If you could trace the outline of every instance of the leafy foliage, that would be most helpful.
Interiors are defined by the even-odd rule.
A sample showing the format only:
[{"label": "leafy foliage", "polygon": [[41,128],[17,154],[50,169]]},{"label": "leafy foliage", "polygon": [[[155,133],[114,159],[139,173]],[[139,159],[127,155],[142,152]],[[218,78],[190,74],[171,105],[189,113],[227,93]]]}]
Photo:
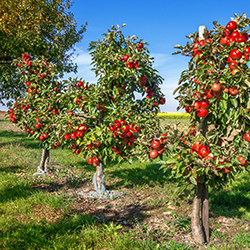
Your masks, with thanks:
[{"label": "leafy foliage", "polygon": [[[23,55],[23,59],[18,64],[18,76],[27,87],[27,94],[17,100],[13,108],[9,110],[11,121],[25,127],[27,131],[34,137],[41,140],[47,149],[55,148],[64,144],[70,146],[75,154],[83,154],[95,167],[100,162],[107,163],[117,158],[121,160],[130,156],[140,156],[142,160],[151,151],[151,140],[160,136],[159,117],[157,119],[158,105],[166,102],[158,86],[162,83],[162,79],[158,74],[156,70],[152,68],[152,60],[149,56],[149,52],[142,41],[135,37],[124,38],[120,29],[113,26],[109,32],[104,36],[103,41],[92,42],[89,48],[92,59],[93,68],[98,78],[97,84],[86,83],[80,79],[71,79],[57,83],[58,73],[56,65],[52,63],[48,63],[42,59],[33,59],[27,54]],[[136,98],[135,92],[142,95],[141,99]],[[164,150],[164,145],[161,145],[161,154]]]},{"label": "leafy foliage", "polygon": [[181,74],[178,87],[175,92],[180,103],[178,109],[183,108],[190,114],[190,121],[191,125],[189,133],[179,133],[177,137],[179,142],[172,147],[173,153],[166,162],[168,169],[172,167],[172,175],[176,178],[186,180],[195,185],[200,182],[213,187],[225,184],[227,180],[233,180],[235,174],[239,171],[246,171],[249,158],[249,139],[250,119],[249,112],[250,108],[249,87],[250,70],[248,64],[249,60],[250,44],[247,33],[249,30],[250,19],[243,15],[239,16],[235,14],[235,18],[227,24],[226,28],[214,22],[214,30],[205,30],[200,38],[198,32],[191,34],[187,37],[189,40],[185,46],[178,45],[174,46],[179,50],[173,54],[180,54],[192,57],[188,64],[188,69],[184,70]]},{"label": "leafy foliage", "polygon": [[76,26],[76,22],[73,16],[69,11],[71,4],[71,0],[56,0],[50,1],[46,0],[38,1],[28,0],[20,1],[14,0],[12,1],[1,1],[0,6],[0,36],[1,40],[0,53],[0,59],[1,63],[0,72],[0,101],[5,98],[7,99],[20,97],[26,87],[20,83],[15,73],[15,66],[12,65],[13,60],[21,57],[22,53],[28,53],[36,57],[42,56],[46,57],[48,61],[52,62],[57,65],[57,70],[62,74],[65,72],[76,71],[76,66],[71,61],[72,54],[68,50],[72,50],[74,45],[82,39],[82,35],[86,28],[82,25],[78,32]]}]

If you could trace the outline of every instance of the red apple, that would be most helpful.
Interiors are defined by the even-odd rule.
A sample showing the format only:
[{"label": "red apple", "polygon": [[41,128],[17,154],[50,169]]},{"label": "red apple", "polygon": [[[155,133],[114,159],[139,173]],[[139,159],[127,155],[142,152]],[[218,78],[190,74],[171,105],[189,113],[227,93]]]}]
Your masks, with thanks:
[{"label": "red apple", "polygon": [[157,158],[159,154],[157,150],[155,149],[151,151],[150,151],[149,155],[151,159],[153,159]]},{"label": "red apple", "polygon": [[207,146],[205,145],[203,145],[199,147],[198,154],[203,157],[207,156],[210,152],[210,148]]},{"label": "red apple", "polygon": [[204,117],[204,118],[208,116],[208,110],[203,108],[198,108],[200,109],[197,109],[196,113],[198,117]]},{"label": "red apple", "polygon": [[156,149],[157,150],[160,148],[161,144],[159,140],[152,140],[151,144],[152,148]]},{"label": "red apple", "polygon": [[202,99],[199,104],[200,106],[200,108],[208,109],[210,105],[210,104],[209,100],[205,99]]}]

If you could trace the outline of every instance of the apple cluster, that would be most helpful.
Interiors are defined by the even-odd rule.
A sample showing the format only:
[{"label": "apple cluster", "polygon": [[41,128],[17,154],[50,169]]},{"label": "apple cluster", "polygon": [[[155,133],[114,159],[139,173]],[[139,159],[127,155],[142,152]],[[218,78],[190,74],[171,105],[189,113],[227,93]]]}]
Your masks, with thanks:
[{"label": "apple cluster", "polygon": [[203,118],[207,117],[208,113],[208,109],[210,105],[210,101],[207,99],[201,99],[201,101],[195,101],[194,106],[191,106],[185,107],[185,111],[188,113],[193,112],[191,111],[195,110],[198,117],[205,117]]},{"label": "apple cluster", "polygon": [[14,112],[14,108],[13,110],[12,108],[8,110],[10,116],[10,120],[12,123],[16,123],[17,122],[16,119],[16,114]]},{"label": "apple cluster", "polygon": [[93,165],[95,167],[97,167],[99,165],[99,161],[98,157],[94,156],[96,157],[89,157],[88,160],[88,164]]},{"label": "apple cluster", "polygon": [[[66,134],[60,139],[65,139],[68,143],[69,144],[73,144],[70,146],[73,153],[77,155],[81,152],[82,149],[78,144],[74,144],[74,142],[78,139],[79,139],[83,138],[85,134],[88,129],[87,126],[82,123],[77,127],[79,128],[75,128],[73,132],[64,133]],[[72,129],[72,125],[70,124],[68,125],[69,129]]]},{"label": "apple cluster", "polygon": [[234,47],[230,52],[229,56],[227,58],[227,62],[229,67],[229,71],[233,74],[231,75],[236,75],[239,71],[238,67],[242,64],[243,70],[247,68],[245,64],[249,62],[249,59],[250,47],[244,47],[244,45],[242,49],[242,45],[248,41],[248,35],[246,31],[240,32],[237,28],[238,24],[234,21],[230,21],[226,26],[226,27],[223,32],[222,38],[220,40],[220,44],[224,46],[227,46]]},{"label": "apple cluster", "polygon": [[[139,86],[143,87],[147,87],[146,90],[147,95],[146,96],[146,103],[148,110],[153,111],[156,106],[157,108],[159,104],[162,105],[166,104],[165,103],[165,98],[163,97],[157,97],[156,94],[158,86],[154,86],[154,84],[151,84],[147,77],[144,75],[142,75],[139,80],[138,82]],[[122,57],[124,58],[118,57],[119,62],[120,61],[122,61],[126,62],[126,66],[130,69],[137,69],[139,66],[139,60],[134,59],[134,56],[130,56],[127,54],[126,54]],[[137,51],[139,52],[143,51],[143,47],[144,47],[143,43],[138,43]],[[116,100],[116,98],[112,97],[112,98]]]},{"label": "apple cluster", "polygon": [[[122,57],[118,57],[119,62],[120,60],[121,62],[123,58],[124,63],[125,62],[126,62],[126,66],[130,69],[137,69],[139,67],[139,63],[138,60],[134,60],[130,61],[132,60],[128,61],[129,57],[130,59],[129,55],[125,54],[122,59],[120,58]],[[137,51],[140,52],[141,52],[144,46],[143,43],[139,43],[138,46]]]},{"label": "apple cluster", "polygon": [[168,134],[167,133],[163,133],[165,134],[162,134],[159,140],[157,139],[153,139],[151,142],[151,151],[149,152],[149,156],[151,159],[155,159],[156,158],[160,155],[165,151],[165,147],[164,143],[167,139]]},{"label": "apple cluster", "polygon": [[53,64],[50,64],[45,61],[37,59],[32,59],[32,57],[27,54],[23,54],[21,60],[18,64],[18,68],[20,68],[23,81],[26,83],[26,87],[27,94],[24,95],[22,99],[18,98],[13,104],[13,107],[9,109],[10,121],[17,124],[17,125],[25,128],[26,132],[43,143],[47,147],[54,149],[62,145],[63,138],[60,139],[59,122],[61,118],[67,115],[66,105],[58,100],[58,95],[62,96],[62,85],[53,78]]},{"label": "apple cluster", "polygon": [[[213,156],[215,155],[211,154],[210,147],[204,144],[203,145],[201,141],[197,141],[192,144],[192,145],[190,149],[190,154],[193,155],[195,151],[197,154],[199,159],[200,159],[206,163],[213,161],[214,161],[218,158],[219,158],[218,163],[219,167],[215,167],[215,164],[211,165],[213,172],[216,176],[219,176],[217,171],[223,171],[221,172],[227,174],[232,171],[232,166],[222,166],[226,163],[230,163],[224,158],[223,154],[218,156]],[[245,160],[243,156],[238,156],[237,158],[242,166],[246,168],[248,166],[248,162]],[[184,145],[188,145],[188,141],[192,141],[192,140],[184,135],[185,136],[182,136],[183,143]],[[189,132],[191,135],[196,136],[197,132],[197,131],[194,126],[192,126]],[[223,142],[225,142],[220,137],[216,144],[217,146],[221,147]],[[186,175],[189,170],[194,172],[194,170],[190,167],[189,167],[184,170],[183,176],[187,176]],[[246,141],[250,142],[250,130],[244,137]],[[199,177],[200,176],[196,177],[196,181],[199,182]],[[190,182],[189,177],[188,180]]]},{"label": "apple cluster", "polygon": [[[193,140],[189,137],[184,135],[182,137],[182,143],[187,146],[186,147],[190,148],[190,154],[193,155],[195,151],[196,152],[198,157],[203,163],[207,165],[209,162],[211,169],[211,171],[214,175],[219,176],[217,171],[221,171],[226,174],[228,173],[232,170],[232,166],[225,166],[215,167],[215,165],[211,162],[216,160],[217,156],[213,156],[211,153],[210,147],[208,145],[204,144],[200,141],[197,141],[190,145],[192,146],[190,147],[188,142],[190,142]],[[190,166],[185,168],[183,174],[184,177],[186,177],[188,182],[191,183],[189,174],[189,170],[192,176],[195,172],[196,172],[191,165]],[[220,155],[220,161],[219,159],[217,164],[222,165],[228,162],[223,157],[223,155]],[[193,125],[188,133],[192,135],[192,136],[196,136],[197,132],[197,131]],[[223,142],[224,141],[220,138],[216,144],[217,146],[221,146]],[[196,173],[196,177],[195,178],[197,182],[201,182],[200,178],[200,174]],[[237,157],[243,161],[242,158],[244,159],[242,156]],[[178,154],[178,160],[180,160],[180,154]]]},{"label": "apple cluster", "polygon": [[142,87],[147,87],[145,93],[146,91],[146,101],[147,109],[151,111],[155,108],[153,107],[158,107],[159,103],[160,105],[164,105],[166,101],[164,97],[162,97],[158,98],[156,95],[156,91],[158,87],[147,82],[148,79],[143,75],[141,78],[140,82],[139,80],[139,85]]},{"label": "apple cluster", "polygon": [[[219,81],[215,81],[217,82],[213,83],[211,89],[204,84],[202,84],[200,88],[200,92],[195,91],[195,93],[193,93],[194,98],[197,99],[204,98],[200,101],[196,100],[193,105],[185,107],[185,112],[190,113],[195,110],[198,117],[207,117],[208,113],[208,109],[210,105],[210,103],[209,99],[211,99],[215,97],[218,102],[221,99],[222,91],[231,95],[232,96],[237,96],[239,92],[237,87],[236,86],[232,86],[228,88],[223,86]],[[194,80],[195,83],[200,84],[196,82],[198,80]]]},{"label": "apple cluster", "polygon": [[[229,48],[229,55],[227,55],[226,60],[230,72],[235,76],[239,71],[239,65],[241,65],[242,69],[245,70],[247,69],[246,63],[248,63],[249,59],[250,47],[244,47],[244,43],[248,42],[248,35],[245,31],[241,32],[236,29],[238,29],[236,21],[230,21],[223,30],[222,37],[220,40],[220,46],[214,47],[212,46],[213,40],[209,38],[199,40],[199,36],[197,39],[192,45],[192,60],[194,61],[197,68],[198,68],[202,60],[204,65],[209,64],[211,69],[206,70],[208,78],[216,72],[215,59],[206,56],[207,51],[212,51],[213,54],[218,54],[223,50],[223,46],[229,46],[228,51]],[[207,103],[209,103],[208,99],[211,99],[215,97],[218,102],[221,98],[223,92],[228,93],[232,96],[237,96],[239,92],[238,86],[222,86],[225,85],[216,79],[210,86],[204,83],[202,85],[199,77],[195,77],[193,80],[195,84],[199,87],[200,92],[194,91],[193,96],[197,99],[203,98],[200,102],[204,102],[205,99]],[[185,107],[186,112],[191,113],[194,109],[198,117],[207,117],[208,113],[208,107],[202,107],[203,103],[199,104],[199,100],[192,103],[192,104]],[[209,37],[210,35],[210,31],[207,31],[206,36]]]},{"label": "apple cluster", "polygon": [[124,146],[126,145],[129,147],[135,147],[136,145],[137,134],[139,133],[141,129],[139,126],[132,124],[126,124],[128,123],[124,120],[120,120],[116,119],[114,123],[114,124],[109,127],[110,132],[112,132],[112,136],[115,140],[116,137],[118,139],[114,146],[112,146],[112,151],[114,151],[116,155],[126,156],[126,154],[124,154]]}]

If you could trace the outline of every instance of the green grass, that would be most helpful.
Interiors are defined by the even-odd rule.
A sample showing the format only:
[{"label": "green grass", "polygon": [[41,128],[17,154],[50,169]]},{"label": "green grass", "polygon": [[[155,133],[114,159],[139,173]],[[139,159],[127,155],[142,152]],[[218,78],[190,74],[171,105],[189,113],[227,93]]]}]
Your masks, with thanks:
[{"label": "green grass", "polygon": [[227,217],[240,218],[250,220],[250,190],[249,173],[247,174],[240,174],[235,182],[229,185],[222,190],[218,192],[211,196],[210,201],[210,206],[215,214],[219,214]]},{"label": "green grass", "polygon": [[[186,199],[179,201],[179,206],[171,202],[170,197],[176,186],[160,168],[156,161],[152,163],[141,163],[135,160],[133,164],[124,162],[120,164],[115,162],[105,167],[106,184],[110,190],[125,191],[126,195],[114,200],[97,200],[79,197],[74,193],[78,188],[91,186],[91,180],[95,170],[92,166],[88,165],[80,155],[76,156],[68,149],[58,149],[51,151],[51,167],[54,172],[54,176],[33,176],[40,161],[41,151],[39,143],[23,134],[0,130],[0,249],[120,249],[176,249],[180,250],[199,249],[199,245],[193,243],[191,236],[190,216],[191,206],[190,200]],[[235,182],[216,192],[210,189],[210,220],[211,242],[206,249],[250,249],[249,227],[250,223],[250,186],[249,181],[250,173],[238,175]],[[186,124],[186,119],[178,119],[180,123]],[[174,121],[163,119],[167,123]],[[7,123],[4,119],[0,124]],[[107,215],[104,220],[103,215]]]}]

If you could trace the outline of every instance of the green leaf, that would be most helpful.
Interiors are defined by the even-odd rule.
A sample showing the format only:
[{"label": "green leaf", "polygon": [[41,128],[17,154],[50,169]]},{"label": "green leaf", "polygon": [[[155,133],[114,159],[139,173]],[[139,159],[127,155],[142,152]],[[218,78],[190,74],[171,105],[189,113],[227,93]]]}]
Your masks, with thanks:
[{"label": "green leaf", "polygon": [[245,82],[250,89],[250,82],[246,79],[245,78]]},{"label": "green leaf", "polygon": [[195,178],[193,177],[195,176],[190,176],[189,178],[192,184],[197,185],[197,182]]},{"label": "green leaf", "polygon": [[171,54],[173,55],[180,54],[182,52],[180,51],[176,51]]},{"label": "green leaf", "polygon": [[182,46],[178,44],[179,45],[176,45],[172,48],[177,48],[180,49],[184,47]]},{"label": "green leaf", "polygon": [[220,102],[219,103],[219,104],[223,111],[224,109],[226,112],[227,108],[227,100],[223,99],[222,98]]},{"label": "green leaf", "polygon": [[238,102],[236,98],[231,98],[230,101],[235,108],[239,107],[238,106]]},{"label": "green leaf", "polygon": [[250,98],[248,98],[247,107],[247,109],[250,109]]}]

